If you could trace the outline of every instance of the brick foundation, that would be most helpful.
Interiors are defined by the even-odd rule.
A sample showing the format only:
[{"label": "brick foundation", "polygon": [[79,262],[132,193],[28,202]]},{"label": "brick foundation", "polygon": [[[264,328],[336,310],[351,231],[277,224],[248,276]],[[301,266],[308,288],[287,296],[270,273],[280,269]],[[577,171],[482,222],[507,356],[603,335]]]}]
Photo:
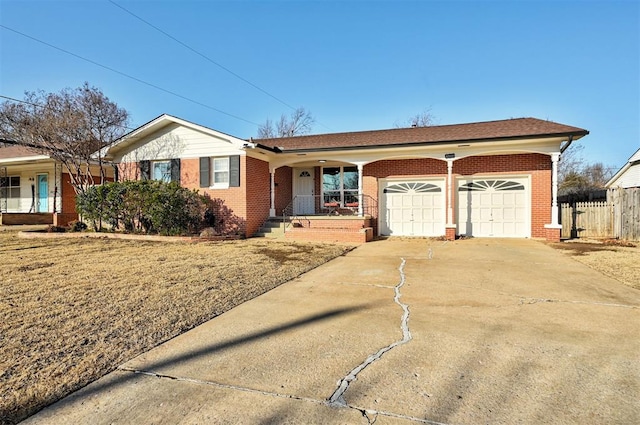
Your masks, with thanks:
[{"label": "brick foundation", "polygon": [[0,225],[44,225],[53,224],[54,222],[52,213],[2,213],[0,216]]}]

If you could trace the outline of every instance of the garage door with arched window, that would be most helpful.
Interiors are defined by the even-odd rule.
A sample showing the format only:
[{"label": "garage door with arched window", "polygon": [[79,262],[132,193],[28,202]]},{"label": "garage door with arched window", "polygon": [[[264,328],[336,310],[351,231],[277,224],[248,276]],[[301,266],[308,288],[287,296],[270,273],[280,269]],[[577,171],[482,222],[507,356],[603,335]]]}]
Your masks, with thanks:
[{"label": "garage door with arched window", "polygon": [[531,233],[530,218],[530,201],[529,178],[462,178],[458,180],[458,200],[457,233],[464,236],[487,237],[530,237]]},{"label": "garage door with arched window", "polygon": [[401,236],[441,236],[445,234],[445,210],[444,181],[435,180],[429,181],[417,181],[413,180],[400,182],[388,181],[383,183],[381,198],[382,204],[380,210],[382,216],[380,233],[384,235]]}]

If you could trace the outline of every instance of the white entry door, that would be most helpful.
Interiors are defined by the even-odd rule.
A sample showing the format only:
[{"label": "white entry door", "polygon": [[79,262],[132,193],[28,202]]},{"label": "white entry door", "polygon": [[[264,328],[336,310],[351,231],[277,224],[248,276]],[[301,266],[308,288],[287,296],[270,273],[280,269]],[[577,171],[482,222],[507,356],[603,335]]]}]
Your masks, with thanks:
[{"label": "white entry door", "polygon": [[458,187],[458,234],[467,236],[484,237],[530,237],[530,205],[529,184],[527,178],[464,178],[459,180]]},{"label": "white entry door", "polygon": [[305,215],[314,214],[315,210],[314,187],[314,168],[293,168],[294,177],[293,181],[294,191],[294,198],[293,213],[296,215]]},{"label": "white entry door", "polygon": [[381,234],[397,236],[441,236],[445,234],[445,211],[444,180],[432,180],[430,181],[420,181],[386,182],[383,187],[381,199],[383,203],[381,210],[383,217],[381,221]]}]

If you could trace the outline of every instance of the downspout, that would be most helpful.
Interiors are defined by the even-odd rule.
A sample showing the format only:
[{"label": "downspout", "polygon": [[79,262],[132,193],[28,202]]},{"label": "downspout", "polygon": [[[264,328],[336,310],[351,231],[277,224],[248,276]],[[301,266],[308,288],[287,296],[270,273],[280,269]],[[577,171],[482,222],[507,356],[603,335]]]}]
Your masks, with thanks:
[{"label": "downspout", "polygon": [[570,135],[566,144],[565,145],[561,147],[560,151],[561,155],[563,153],[569,148],[573,141],[573,135]]}]

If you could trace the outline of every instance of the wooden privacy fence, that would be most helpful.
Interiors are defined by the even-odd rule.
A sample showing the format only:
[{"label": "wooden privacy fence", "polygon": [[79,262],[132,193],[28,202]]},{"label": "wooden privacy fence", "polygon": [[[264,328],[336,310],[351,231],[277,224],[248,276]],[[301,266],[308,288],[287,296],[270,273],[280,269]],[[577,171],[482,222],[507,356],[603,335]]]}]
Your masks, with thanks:
[{"label": "wooden privacy fence", "polygon": [[600,201],[565,203],[560,204],[560,221],[563,226],[561,238],[616,238],[636,241],[640,240],[640,188],[632,188],[630,189],[609,189],[607,193],[607,201]]}]

